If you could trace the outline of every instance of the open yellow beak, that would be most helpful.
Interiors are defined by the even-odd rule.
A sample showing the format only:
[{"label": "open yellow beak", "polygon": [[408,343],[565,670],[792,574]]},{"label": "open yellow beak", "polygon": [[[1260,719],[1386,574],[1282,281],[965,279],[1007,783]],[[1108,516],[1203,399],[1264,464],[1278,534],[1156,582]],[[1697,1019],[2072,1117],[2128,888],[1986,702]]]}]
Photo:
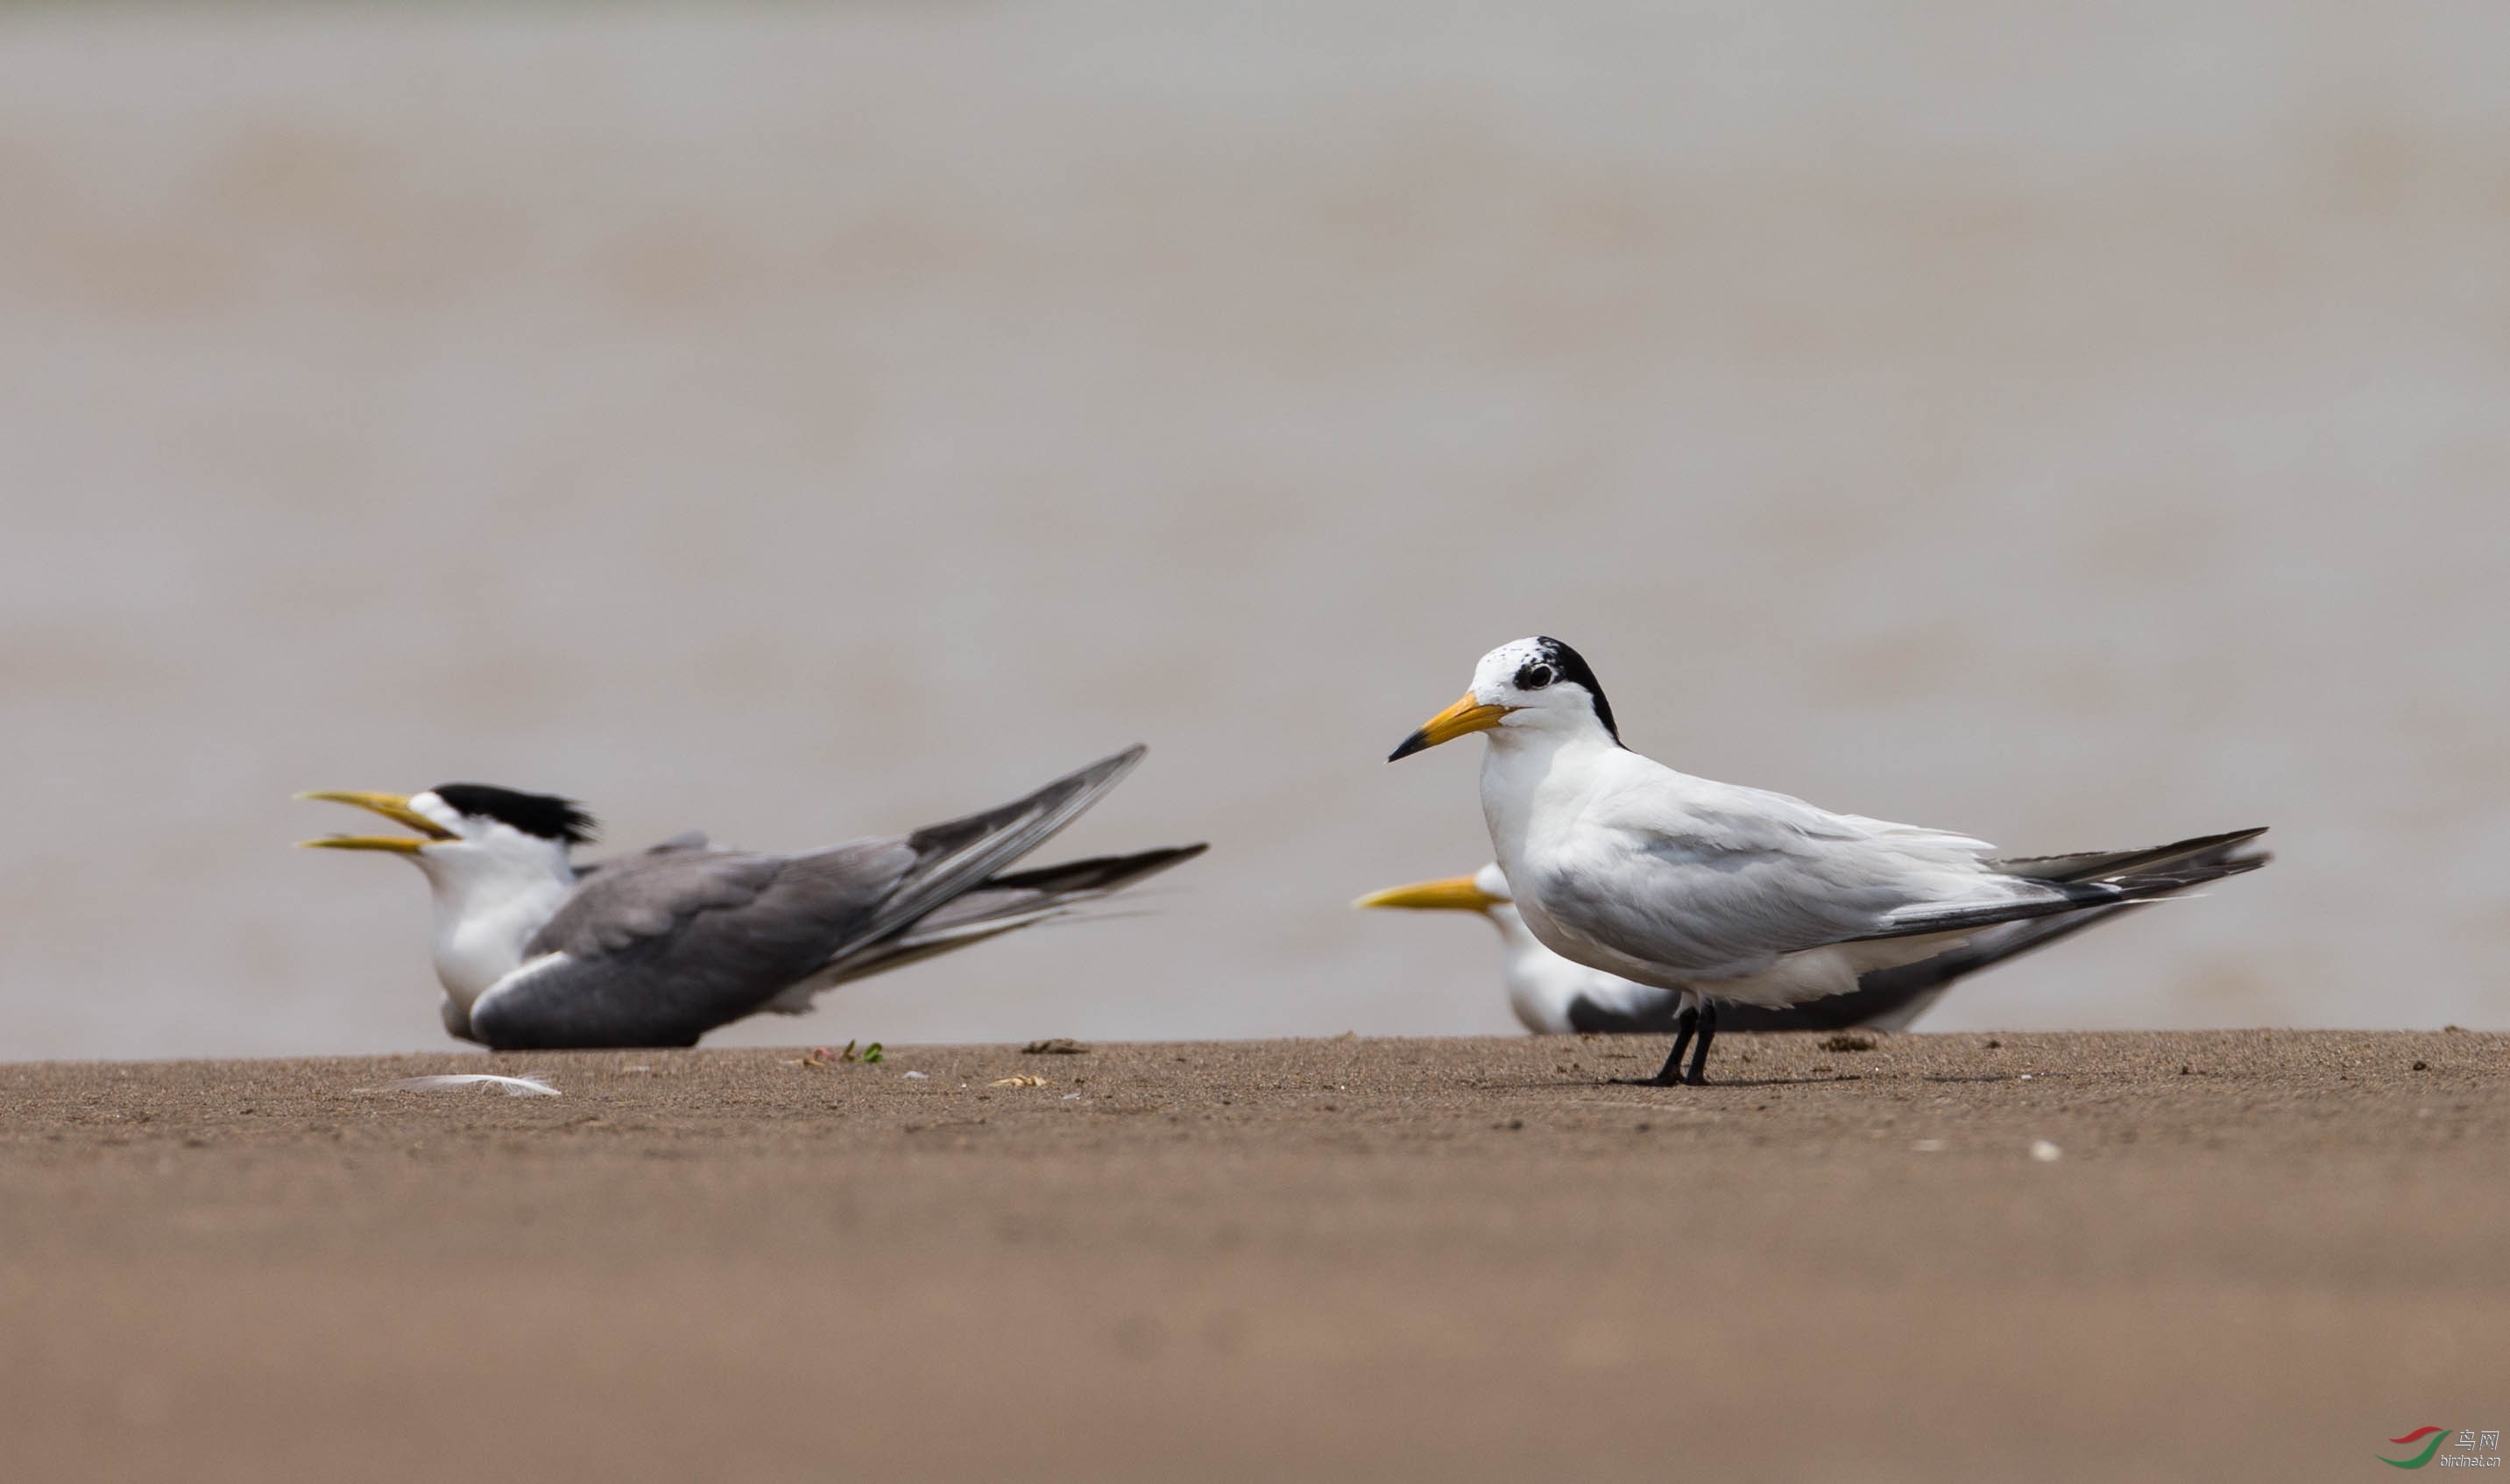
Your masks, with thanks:
[{"label": "open yellow beak", "polygon": [[376,851],[415,854],[431,842],[457,838],[454,833],[410,808],[408,797],[377,792],[346,791],[314,791],[297,794],[298,799],[341,803],[369,811],[419,831],[425,838],[341,835],[300,842],[304,847]]},{"label": "open yellow beak", "polygon": [[1390,888],[1359,898],[1352,905],[1361,908],[1398,908],[1431,910],[1460,910],[1482,911],[1504,900],[1482,892],[1475,886],[1475,876],[1467,875]]},{"label": "open yellow beak", "polygon": [[1513,707],[1480,704],[1470,692],[1436,715],[1406,739],[1388,757],[1389,762],[1399,760],[1463,736],[1495,727]]},{"label": "open yellow beak", "polygon": [[301,847],[388,852],[416,855],[433,842],[415,837],[336,835],[298,842]]}]

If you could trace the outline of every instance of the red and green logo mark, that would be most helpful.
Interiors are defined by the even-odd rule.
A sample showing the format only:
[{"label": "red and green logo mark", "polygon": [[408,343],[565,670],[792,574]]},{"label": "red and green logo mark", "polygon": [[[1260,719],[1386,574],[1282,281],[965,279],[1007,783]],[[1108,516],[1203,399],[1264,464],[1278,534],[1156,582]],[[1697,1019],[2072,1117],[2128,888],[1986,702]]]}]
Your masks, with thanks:
[{"label": "red and green logo mark", "polygon": [[2390,1444],[2411,1445],[2422,1439],[2430,1438],[2419,1453],[2408,1460],[2398,1460],[2377,1456],[2379,1461],[2397,1468],[2419,1469],[2429,1464],[2445,1439],[2448,1430],[2438,1427],[2425,1426],[2403,1436],[2389,1439]]}]

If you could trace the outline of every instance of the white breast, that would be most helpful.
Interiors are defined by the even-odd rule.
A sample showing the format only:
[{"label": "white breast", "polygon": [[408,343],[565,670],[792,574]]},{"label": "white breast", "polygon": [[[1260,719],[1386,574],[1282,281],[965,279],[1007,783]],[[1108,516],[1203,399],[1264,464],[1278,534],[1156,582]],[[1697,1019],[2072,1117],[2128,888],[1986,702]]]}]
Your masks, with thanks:
[{"label": "white breast", "polygon": [[430,872],[435,903],[431,950],[437,973],[449,998],[468,1012],[481,993],[522,964],[524,944],[550,920],[572,888],[572,883],[545,875],[456,869]]}]

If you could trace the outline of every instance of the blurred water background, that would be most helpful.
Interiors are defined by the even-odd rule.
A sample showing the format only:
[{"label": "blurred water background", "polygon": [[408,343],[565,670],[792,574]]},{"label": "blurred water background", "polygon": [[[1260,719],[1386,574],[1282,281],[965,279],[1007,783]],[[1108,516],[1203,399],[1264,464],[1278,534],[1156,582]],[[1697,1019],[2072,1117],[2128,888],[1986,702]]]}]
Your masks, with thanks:
[{"label": "blurred water background", "polygon": [[1931,1028],[2510,1024],[2510,777],[2502,628],[2510,554],[2510,7],[2195,3],[1099,5],[1009,4],[19,6],[0,11],[0,1057],[369,1051],[440,1046],[420,878],[401,861],[288,849],[360,818],[289,794],[480,779],[584,797],[625,847],[694,826],[755,848],[799,848],[982,807],[1136,739],[1149,764],[1047,856],[1206,838],[1216,847],[1119,920],[1034,932],[832,995],[810,1020],[750,1022],[719,1042],[1503,1032],[1492,936],[1474,923],[1348,911],[1354,894],[1484,861],[1471,743],[1388,769],[1387,748],[1460,691],[1484,648],[1540,629],[1588,653],[1637,747],[1691,771],[1980,834],[2022,852],[2127,845],[2270,821],[2278,865],[1965,987]]}]

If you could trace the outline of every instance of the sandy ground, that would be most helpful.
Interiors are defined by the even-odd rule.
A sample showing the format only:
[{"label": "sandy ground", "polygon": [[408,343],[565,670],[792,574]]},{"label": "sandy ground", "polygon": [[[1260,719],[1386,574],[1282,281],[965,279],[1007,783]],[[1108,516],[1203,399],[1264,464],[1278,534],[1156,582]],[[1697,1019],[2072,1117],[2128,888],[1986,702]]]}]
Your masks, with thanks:
[{"label": "sandy ground", "polygon": [[[2498,1427],[2510,1412],[2500,1323],[2510,1309],[2510,1036],[2235,1032],[1902,1037],[1844,1050],[1814,1035],[1728,1038],[1708,1089],[1612,1086],[1661,1053],[1653,1039],[1360,1040],[1109,1046],[1059,1056],[998,1046],[897,1048],[883,1065],[806,1066],[800,1049],[0,1067],[0,1417],[16,1478],[1482,1478],[2375,1477],[2379,1440],[2426,1425]],[[562,1097],[367,1091],[399,1076],[491,1067],[548,1072]]]}]

